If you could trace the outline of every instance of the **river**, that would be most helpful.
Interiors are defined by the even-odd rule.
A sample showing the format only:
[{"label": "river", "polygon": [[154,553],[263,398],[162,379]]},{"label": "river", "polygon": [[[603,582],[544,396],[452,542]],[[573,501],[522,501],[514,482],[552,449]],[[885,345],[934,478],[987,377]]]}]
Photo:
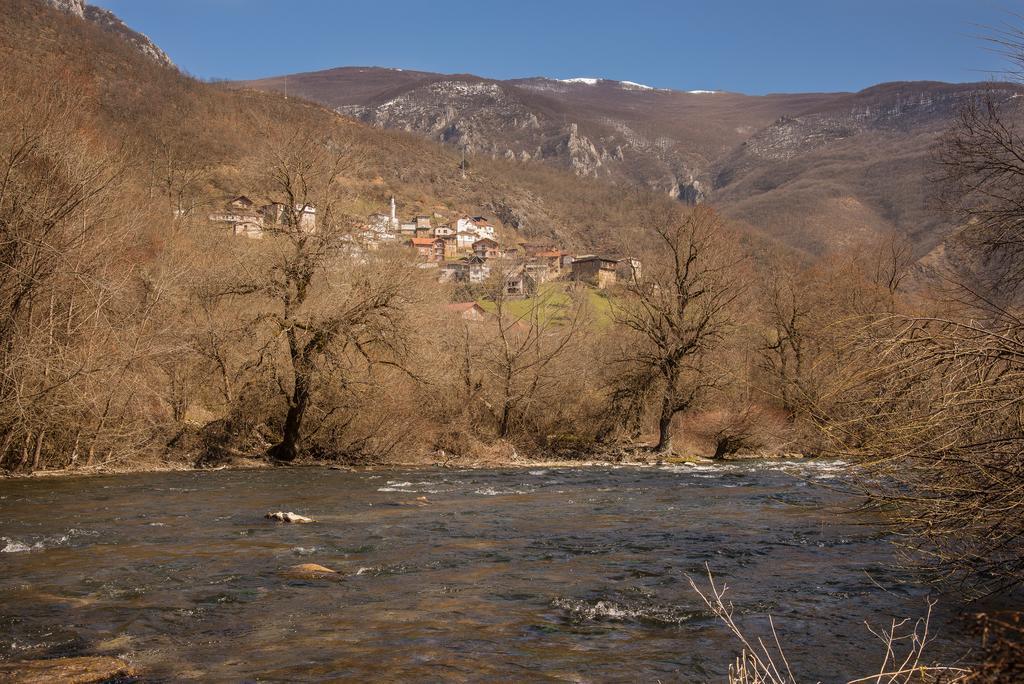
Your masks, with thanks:
[{"label": "river", "polygon": [[[737,644],[691,591],[685,576],[703,576],[706,563],[728,588],[740,622],[754,634],[764,634],[770,613],[799,680],[832,682],[877,671],[883,648],[863,623],[886,627],[891,619],[924,614],[927,594],[893,568],[894,549],[875,520],[849,511],[855,500],[841,492],[840,466],[829,462],[752,462],[701,466],[393,470],[351,472],[319,468],[169,473],[0,481],[0,659],[17,659],[105,653],[125,656],[148,681],[334,681],[340,679],[393,681],[722,681]],[[939,605],[932,627],[942,635],[931,655],[946,658],[955,647],[956,622]],[[282,572],[297,563],[318,563],[342,572],[339,579],[297,579]],[[290,525],[263,520],[265,511],[288,510],[317,518],[314,525]]]}]

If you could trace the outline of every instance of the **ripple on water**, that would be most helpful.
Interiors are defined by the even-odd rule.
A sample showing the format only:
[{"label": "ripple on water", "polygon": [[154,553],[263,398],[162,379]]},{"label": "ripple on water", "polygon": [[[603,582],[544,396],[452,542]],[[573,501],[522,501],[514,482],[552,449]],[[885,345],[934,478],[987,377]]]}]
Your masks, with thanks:
[{"label": "ripple on water", "polygon": [[483,496],[507,496],[527,494],[531,493],[531,490],[521,489],[503,489],[491,487],[486,487],[480,489],[474,490],[474,493]]},{"label": "ripple on water", "polygon": [[565,612],[572,622],[628,622],[667,626],[680,625],[695,619],[701,619],[711,617],[710,613],[704,610],[685,609],[679,606],[658,602],[652,599],[636,600],[612,599],[604,598],[593,600],[559,597],[552,600],[552,606]]},{"label": "ripple on water", "polygon": [[69,545],[77,537],[94,537],[100,535],[96,531],[71,528],[65,533],[57,535],[47,536],[27,541],[15,539],[4,536],[0,538],[4,545],[0,549],[0,553],[19,553],[44,550]]}]

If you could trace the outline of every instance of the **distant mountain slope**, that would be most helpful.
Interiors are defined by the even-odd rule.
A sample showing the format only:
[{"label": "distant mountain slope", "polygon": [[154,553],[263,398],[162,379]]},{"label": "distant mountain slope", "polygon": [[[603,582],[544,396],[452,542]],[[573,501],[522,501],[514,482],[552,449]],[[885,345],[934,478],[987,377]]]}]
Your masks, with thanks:
[{"label": "distant mountain slope", "polygon": [[1018,85],[993,83],[951,84],[929,82],[885,83],[782,118],[757,132],[715,164],[711,196],[735,217],[749,221],[786,242],[818,254],[841,247],[881,231],[895,231],[910,238],[922,255],[940,243],[949,232],[948,217],[937,210],[937,189],[930,180],[935,142],[965,104],[984,95],[1005,103],[1024,92]]},{"label": "distant mountain slope", "polygon": [[1019,86],[993,83],[955,84],[916,82],[882,84],[857,93],[822,93],[752,96],[730,93],[693,93],[653,89],[639,84],[598,79],[556,80],[538,77],[499,82],[470,75],[447,75],[367,67],[352,67],[246,82],[237,86],[291,92],[377,126],[415,132],[475,154],[524,161],[540,161],[587,176],[645,185],[687,202],[711,200],[731,215],[810,253],[824,253],[884,230],[911,236],[923,254],[939,243],[950,227],[934,209],[927,177],[931,149],[938,134],[951,123],[959,107],[984,93],[1002,101],[1024,92]]},{"label": "distant mountain slope", "polygon": [[771,96],[758,98],[728,93],[703,94],[658,90],[636,84],[596,79],[562,81],[540,78],[498,81],[467,75],[449,75],[368,67],[349,67],[241,83],[249,87],[288,92],[320,103],[377,126],[418,132],[432,139],[465,148],[468,153],[522,160],[540,160],[575,171],[579,175],[637,181],[686,200],[700,199],[708,181],[706,171],[714,160],[789,110],[811,106],[834,95]]}]

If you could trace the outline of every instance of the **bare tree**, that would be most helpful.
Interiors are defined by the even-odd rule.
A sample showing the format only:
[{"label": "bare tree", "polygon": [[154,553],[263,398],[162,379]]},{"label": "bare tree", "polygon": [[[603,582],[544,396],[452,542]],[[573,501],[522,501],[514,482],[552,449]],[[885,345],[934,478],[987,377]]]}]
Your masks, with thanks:
[{"label": "bare tree", "polygon": [[352,238],[357,223],[344,211],[345,189],[342,176],[358,171],[362,161],[352,145],[333,133],[306,132],[288,136],[270,136],[265,151],[254,163],[253,184],[264,188],[273,205],[263,230],[265,249],[257,250],[261,259],[243,268],[244,276],[220,292],[221,296],[253,298],[260,302],[250,324],[279,345],[285,365],[279,380],[287,405],[279,442],[268,451],[272,459],[293,461],[302,451],[304,423],[321,381],[343,386],[351,381],[352,365],[399,364],[406,351],[407,336],[403,327],[405,310],[414,297],[413,278],[415,271],[406,261],[361,252]]},{"label": "bare tree", "polygon": [[183,217],[192,213],[200,193],[203,181],[209,178],[214,165],[204,155],[191,138],[164,135],[156,141],[150,169],[153,185],[164,196],[170,216]]},{"label": "bare tree", "polygon": [[792,261],[779,258],[769,265],[765,280],[765,289],[761,301],[761,314],[765,323],[759,350],[762,366],[774,380],[783,409],[791,416],[795,414],[800,398],[807,395],[808,367],[811,361],[814,327],[813,315],[815,306],[811,296],[811,280],[807,271]]},{"label": "bare tree", "polygon": [[624,287],[621,299],[613,305],[613,317],[619,326],[633,334],[635,343],[620,360],[624,381],[633,386],[658,383],[658,440],[655,451],[668,452],[672,449],[672,422],[676,415],[691,408],[706,391],[720,383],[721,378],[704,364],[707,353],[720,343],[733,324],[731,308],[745,290],[735,275],[742,259],[731,247],[730,239],[718,216],[709,208],[699,207],[685,213],[675,207],[658,207],[645,213],[642,226],[657,236],[659,250],[645,266],[643,280],[630,280]]},{"label": "bare tree", "polygon": [[[493,418],[498,436],[505,439],[531,410],[555,401],[564,368],[560,362],[575,353],[579,334],[586,321],[585,304],[581,299],[567,295],[560,290],[544,289],[529,297],[513,297],[508,294],[506,284],[518,267],[496,269],[488,298],[493,302],[494,312],[488,324],[479,330],[485,338],[478,341],[477,355],[480,369],[480,382],[485,392],[485,403]],[[470,373],[467,377],[467,388],[473,385]]]},{"label": "bare tree", "polygon": [[937,153],[938,181],[943,189],[947,205],[967,226],[958,236],[980,261],[964,275],[971,281],[963,284],[983,298],[997,304],[1006,303],[1019,294],[1024,281],[1024,158],[1024,142],[1018,129],[1023,115],[1016,100],[999,102],[990,96],[969,103],[961,112],[958,120],[942,139]]}]

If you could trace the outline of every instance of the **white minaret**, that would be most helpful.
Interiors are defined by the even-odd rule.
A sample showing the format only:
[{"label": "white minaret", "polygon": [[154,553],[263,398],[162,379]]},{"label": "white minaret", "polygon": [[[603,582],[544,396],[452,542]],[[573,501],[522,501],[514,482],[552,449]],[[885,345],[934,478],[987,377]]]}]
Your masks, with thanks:
[{"label": "white minaret", "polygon": [[398,228],[398,222],[396,214],[396,204],[394,196],[392,196],[390,202],[390,220],[392,228]]}]

